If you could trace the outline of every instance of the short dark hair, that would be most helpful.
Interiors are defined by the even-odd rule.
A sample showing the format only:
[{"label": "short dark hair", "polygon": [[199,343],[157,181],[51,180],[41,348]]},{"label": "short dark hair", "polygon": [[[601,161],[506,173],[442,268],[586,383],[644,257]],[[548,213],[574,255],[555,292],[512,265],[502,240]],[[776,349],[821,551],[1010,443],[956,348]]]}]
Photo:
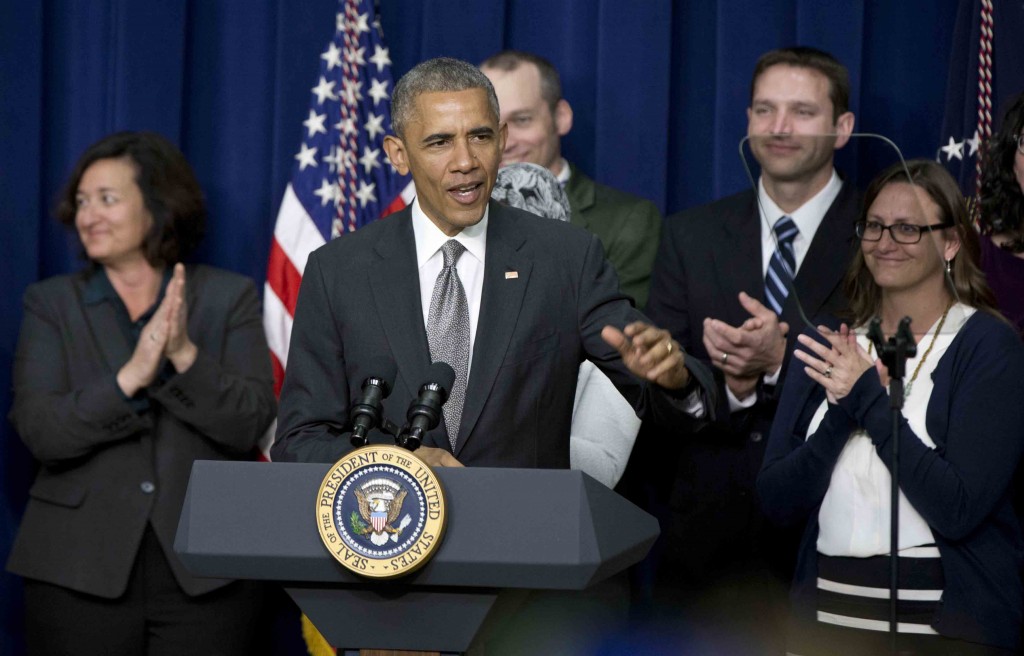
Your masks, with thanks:
[{"label": "short dark hair", "polygon": [[113,159],[127,159],[135,169],[135,182],[139,187],[146,207],[153,219],[153,225],[143,240],[143,251],[148,262],[154,266],[176,263],[191,253],[205,234],[206,208],[202,190],[187,160],[176,146],[159,134],[143,131],[126,131],[112,134],[89,146],[76,163],[61,193],[54,213],[61,223],[69,227],[74,225],[77,212],[77,196],[79,184],[86,169],[98,160]]},{"label": "short dark hair", "polygon": [[833,105],[833,122],[849,110],[850,84],[848,70],[833,56],[826,52],[812,47],[796,46],[769,51],[761,56],[756,63],[751,82],[751,100],[752,102],[758,78],[769,68],[779,65],[810,69],[820,72],[830,81],[829,97]]},{"label": "short dark hair", "polygon": [[402,76],[394,88],[391,99],[392,129],[399,138],[404,138],[405,125],[412,119],[415,112],[415,99],[423,93],[446,92],[456,92],[479,88],[484,89],[488,97],[488,101],[496,122],[501,119],[497,97],[491,82],[478,68],[467,62],[453,58],[441,57],[422,62]]},{"label": "short dark hair", "polygon": [[556,108],[557,104],[562,98],[562,88],[559,74],[551,62],[544,58],[531,53],[511,49],[502,51],[488,58],[480,64],[480,69],[490,68],[506,72],[514,71],[524,64],[532,64],[537,68],[540,79],[540,90],[541,96],[549,106],[553,113]]},{"label": "short dark hair", "polygon": [[1003,247],[1013,252],[1024,252],[1024,194],[1014,172],[1014,162],[1017,155],[1017,140],[1024,131],[1024,92],[1016,97],[1004,116],[1001,126],[988,143],[983,160],[978,221],[984,234],[997,234],[1006,235],[1010,238]]},{"label": "short dark hair", "polygon": [[[950,275],[957,300],[969,306],[1002,317],[996,307],[996,301],[980,268],[980,246],[978,234],[971,222],[965,201],[957,183],[943,166],[933,160],[917,159],[907,161],[905,170],[902,161],[890,166],[873,179],[866,191],[860,220],[865,220],[872,205],[885,187],[891,184],[906,183],[921,188],[939,208],[939,221],[952,224],[951,229],[956,231],[961,243],[959,251],[952,262]],[[857,248],[845,277],[844,287],[849,303],[848,318],[856,325],[863,325],[878,313],[881,303],[881,292],[865,262],[862,251]]]}]

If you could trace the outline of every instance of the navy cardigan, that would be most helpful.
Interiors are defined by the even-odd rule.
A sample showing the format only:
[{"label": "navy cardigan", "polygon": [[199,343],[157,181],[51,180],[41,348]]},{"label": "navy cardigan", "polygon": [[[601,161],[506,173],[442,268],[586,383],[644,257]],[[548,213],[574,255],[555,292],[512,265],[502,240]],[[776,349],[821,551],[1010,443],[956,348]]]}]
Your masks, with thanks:
[{"label": "navy cardigan", "polygon": [[[928,448],[902,419],[900,427],[900,488],[932,529],[941,557],[946,590],[931,624],[940,635],[1011,649],[1018,648],[1024,605],[1020,573],[1022,543],[1020,530],[1010,502],[1010,483],[1024,448],[1024,345],[1011,327],[983,311],[974,312],[956,336],[932,373],[934,387],[927,407],[926,426],[937,448]],[[771,521],[788,525],[806,520],[792,592],[794,611],[798,618],[814,619],[817,570],[818,511],[830,483],[833,468],[853,429],[866,428],[887,467],[891,452],[892,422],[887,393],[872,369],[860,377],[849,394],[837,404],[830,404],[817,432],[807,440],[806,432],[813,415],[825,397],[824,390],[804,373],[802,363],[793,361],[775,417],[757,487],[762,510]]]}]

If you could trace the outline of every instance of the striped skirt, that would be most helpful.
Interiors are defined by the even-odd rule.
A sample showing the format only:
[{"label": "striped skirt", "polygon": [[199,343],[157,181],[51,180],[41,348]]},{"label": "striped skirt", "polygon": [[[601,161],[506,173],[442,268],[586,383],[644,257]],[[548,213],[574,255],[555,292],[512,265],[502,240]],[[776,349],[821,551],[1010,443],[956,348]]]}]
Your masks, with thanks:
[{"label": "striped skirt", "polygon": [[[890,606],[890,560],[888,556],[862,558],[826,556],[818,553],[817,605],[815,622],[796,625],[790,639],[789,654],[793,656],[872,656],[891,654],[891,638],[889,632]],[[901,656],[918,655],[965,656],[1009,654],[1006,650],[942,637],[930,626],[940,603],[945,582],[938,550],[934,545],[904,550],[899,560],[899,583],[897,615],[897,649]]]}]

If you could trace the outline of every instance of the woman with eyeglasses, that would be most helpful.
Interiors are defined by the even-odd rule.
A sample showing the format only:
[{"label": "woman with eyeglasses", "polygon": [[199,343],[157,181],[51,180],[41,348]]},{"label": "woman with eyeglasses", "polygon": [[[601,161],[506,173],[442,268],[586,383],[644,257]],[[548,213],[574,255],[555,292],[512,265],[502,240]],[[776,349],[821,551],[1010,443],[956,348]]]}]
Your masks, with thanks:
[{"label": "woman with eyeglasses", "polygon": [[[956,183],[939,164],[918,159],[888,168],[871,183],[865,196],[865,210],[855,229],[861,243],[846,276],[849,322],[804,333],[781,398],[757,484],[765,515],[781,524],[806,523],[792,592],[793,612],[790,653],[802,655],[889,654],[890,459],[893,440],[899,440],[899,654],[1016,654],[1024,605],[1020,580],[1021,534],[1010,501],[1010,481],[1024,446],[1024,403],[1005,401],[1024,398],[1024,347],[1012,327],[994,310],[994,300],[979,268],[979,242]],[[887,339],[907,316],[918,348],[906,363],[904,402],[898,435],[893,435],[887,373],[866,335],[867,325],[876,316]]]},{"label": "woman with eyeglasses", "polygon": [[1019,332],[1024,336],[1024,92],[1015,99],[1005,115],[1001,127],[989,143],[982,170],[978,223],[982,233],[981,264],[1001,310],[1017,327]]}]

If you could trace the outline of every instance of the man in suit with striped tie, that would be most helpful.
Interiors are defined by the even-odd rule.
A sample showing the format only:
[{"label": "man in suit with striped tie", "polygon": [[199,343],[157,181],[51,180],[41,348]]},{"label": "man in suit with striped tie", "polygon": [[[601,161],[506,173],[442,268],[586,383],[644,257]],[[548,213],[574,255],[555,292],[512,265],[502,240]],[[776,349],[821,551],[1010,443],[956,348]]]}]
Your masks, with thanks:
[{"label": "man in suit with striped tie", "polygon": [[[663,429],[644,426],[626,479],[664,482],[661,489],[644,488],[662,519],[663,537],[645,574],[656,573],[655,608],[677,617],[680,603],[687,617],[753,653],[781,653],[786,587],[796,546],[765,529],[752,492],[789,357],[803,324],[800,307],[810,320],[843,307],[841,287],[859,204],[859,195],[833,168],[833,152],[846,144],[853,130],[854,116],[849,110],[849,73],[829,54],[801,46],[763,54],[755,68],[748,111],[750,150],[762,169],[757,187],[667,218],[655,266],[647,311],[654,324],[667,328],[688,352],[714,365],[721,401],[715,426],[698,437],[666,436]],[[679,449],[669,457],[656,446],[675,443]],[[657,453],[645,458],[648,447]]]}]

